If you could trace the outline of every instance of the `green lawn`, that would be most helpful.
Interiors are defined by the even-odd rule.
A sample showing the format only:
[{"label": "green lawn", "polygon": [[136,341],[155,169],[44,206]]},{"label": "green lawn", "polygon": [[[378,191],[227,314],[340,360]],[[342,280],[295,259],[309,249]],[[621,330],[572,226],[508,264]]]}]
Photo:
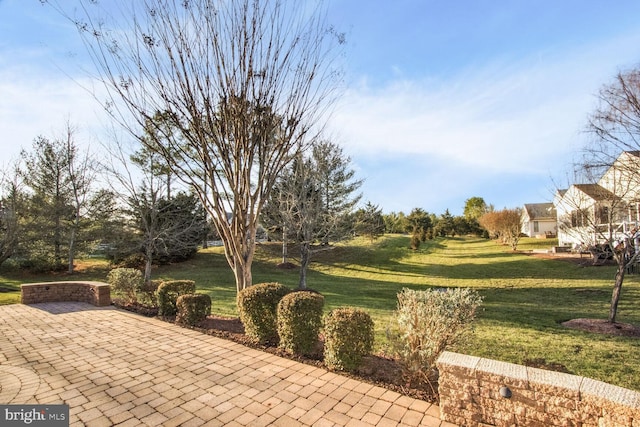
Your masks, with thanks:
[{"label": "green lawn", "polygon": [[[615,269],[609,266],[582,267],[558,260],[548,260],[513,252],[507,247],[483,239],[463,238],[440,239],[426,243],[417,251],[408,250],[409,237],[390,235],[374,241],[356,240],[316,255],[308,277],[309,286],[325,294],[327,310],[338,306],[351,305],[367,309],[374,316],[378,349],[384,349],[384,333],[396,304],[396,294],[404,287],[423,289],[430,287],[473,287],[485,298],[472,338],[454,350],[474,355],[517,363],[535,360],[564,365],[571,373],[586,376],[640,391],[640,343],[638,339],[610,337],[564,329],[560,324],[564,320],[583,317],[606,319]],[[234,280],[220,248],[211,248],[200,252],[194,260],[179,265],[158,267],[154,272],[155,278],[195,280],[197,288],[213,297],[213,313],[236,316]],[[298,270],[278,270],[280,245],[263,243],[258,249],[253,270],[254,283],[277,281],[293,288],[297,284]],[[106,275],[106,265],[95,260],[93,265],[74,276],[42,277],[24,277],[20,273],[0,270],[0,287],[16,290],[13,292],[0,292],[0,303],[17,302],[19,283],[30,281],[85,279],[102,281]],[[618,315],[619,322],[640,324],[640,279],[636,276],[627,276]],[[523,239],[518,249],[525,250],[555,245],[555,240]]]}]

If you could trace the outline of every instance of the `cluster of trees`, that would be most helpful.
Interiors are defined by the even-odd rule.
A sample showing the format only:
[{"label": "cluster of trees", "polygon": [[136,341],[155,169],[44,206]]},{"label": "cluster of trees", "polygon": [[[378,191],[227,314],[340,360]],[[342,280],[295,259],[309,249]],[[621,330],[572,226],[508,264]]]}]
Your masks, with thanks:
[{"label": "cluster of trees", "polygon": [[[135,175],[121,173],[105,175],[100,172],[107,170],[88,152],[80,149],[75,139],[75,130],[68,123],[63,136],[58,138],[36,137],[30,150],[23,150],[17,163],[5,172],[1,188],[0,207],[0,263],[12,258],[22,267],[41,271],[50,270],[66,270],[73,273],[75,259],[100,249],[117,262],[126,262],[145,265],[148,279],[153,262],[167,262],[185,259],[195,254],[207,233],[208,227],[201,204],[193,194],[182,191],[173,194],[162,185],[157,185],[159,170],[147,168],[148,157],[139,152],[129,158],[127,164],[138,166],[136,182],[126,179]],[[115,176],[120,183],[129,182],[129,186],[98,186],[99,182],[112,181]]]},{"label": "cluster of trees", "polygon": [[412,237],[411,244],[412,248],[417,249],[421,242],[438,237],[472,235],[485,236],[486,232],[480,225],[479,220],[482,215],[494,209],[486,203],[482,197],[473,197],[466,200],[463,215],[459,216],[452,215],[448,209],[442,214],[438,215],[426,211],[420,208],[415,208],[407,215],[402,212],[383,215],[386,233],[409,233]]},{"label": "cluster of trees", "polygon": [[[152,130],[140,142],[166,164],[180,182],[197,196],[223,242],[227,261],[234,274],[238,291],[252,284],[251,270],[260,215],[281,172],[299,156],[322,130],[325,113],[335,99],[342,73],[334,60],[339,54],[345,37],[327,23],[324,8],[307,7],[305,2],[282,2],[278,0],[218,2],[214,5],[208,0],[181,1],[159,0],[132,3],[128,1],[101,2],[82,0],[79,8],[66,9],[57,1],[41,0],[58,11],[77,27],[95,66],[95,77],[103,84],[107,94],[106,109],[117,123],[134,138],[138,138],[139,129],[151,126]],[[161,114],[164,120],[156,120],[156,114]]]}]

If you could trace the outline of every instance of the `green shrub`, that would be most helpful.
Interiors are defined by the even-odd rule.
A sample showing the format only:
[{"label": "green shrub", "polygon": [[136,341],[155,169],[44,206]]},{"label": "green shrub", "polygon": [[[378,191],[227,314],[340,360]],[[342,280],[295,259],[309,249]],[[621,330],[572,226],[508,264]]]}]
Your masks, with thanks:
[{"label": "green shrub", "polygon": [[177,310],[176,323],[194,326],[205,319],[211,312],[211,298],[205,294],[185,294],[178,297],[176,303]]},{"label": "green shrub", "polygon": [[369,314],[363,310],[349,307],[333,309],[324,317],[324,362],[329,369],[338,370],[354,371],[362,362],[363,357],[371,353],[374,341],[374,323]]},{"label": "green shrub", "polygon": [[143,270],[146,264],[146,258],[144,254],[140,253],[133,253],[125,256],[119,257],[114,256],[112,259],[112,264],[118,268],[133,268]]},{"label": "green shrub", "polygon": [[307,355],[312,353],[318,342],[318,337],[322,322],[322,317],[324,301],[324,297],[319,293],[312,291],[297,291],[284,296],[278,304],[277,309],[277,331],[280,338],[279,346],[283,349],[291,353]]},{"label": "green shrub", "polygon": [[396,355],[400,360],[406,373],[410,376],[420,376],[428,378],[428,375],[433,368],[438,357],[446,348],[461,340],[469,329],[482,299],[476,291],[466,288],[450,288],[450,289],[414,291],[416,290],[405,289],[397,295],[398,301],[398,308],[395,314],[395,331],[389,331],[388,336]]},{"label": "green shrub", "polygon": [[195,294],[195,282],[191,280],[176,280],[172,281],[166,281],[160,284],[157,291],[158,309],[158,315],[165,317],[176,315],[177,311],[176,303],[177,299],[180,295],[191,294]]},{"label": "green shrub", "polygon": [[419,249],[421,244],[421,240],[419,232],[415,231],[414,231],[411,237],[410,242],[410,249],[414,250],[418,250]]},{"label": "green shrub", "polygon": [[117,268],[110,271],[107,276],[107,281],[116,295],[124,299],[128,303],[132,304],[137,302],[137,291],[144,285],[144,279],[142,274],[139,270],[132,268]]},{"label": "green shrub", "polygon": [[260,343],[277,343],[278,337],[276,319],[277,306],[282,297],[290,293],[290,289],[278,283],[263,283],[251,286],[240,291],[237,300],[239,315],[240,319],[244,326],[246,335],[250,338]]},{"label": "green shrub", "polygon": [[143,305],[149,307],[157,307],[157,295],[156,297],[157,290],[162,281],[158,280],[152,280],[143,283],[137,291],[137,297],[139,302]]}]

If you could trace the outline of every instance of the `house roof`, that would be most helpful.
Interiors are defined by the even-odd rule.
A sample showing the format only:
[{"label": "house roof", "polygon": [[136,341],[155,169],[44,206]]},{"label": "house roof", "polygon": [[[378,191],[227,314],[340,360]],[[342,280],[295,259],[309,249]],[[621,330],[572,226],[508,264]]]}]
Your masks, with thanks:
[{"label": "house roof", "polygon": [[574,184],[574,187],[581,191],[593,199],[597,201],[608,200],[613,200],[617,198],[613,193],[605,188],[598,184]]},{"label": "house roof", "polygon": [[556,210],[553,203],[535,203],[531,204],[525,204],[524,208],[530,220],[542,220],[546,219],[551,220],[556,220]]}]

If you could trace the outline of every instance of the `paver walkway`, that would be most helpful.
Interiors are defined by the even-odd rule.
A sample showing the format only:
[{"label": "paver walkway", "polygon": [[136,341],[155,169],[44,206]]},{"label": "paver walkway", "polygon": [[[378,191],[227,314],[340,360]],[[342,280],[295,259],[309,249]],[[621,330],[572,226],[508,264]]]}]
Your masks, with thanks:
[{"label": "paver walkway", "polygon": [[69,404],[71,425],[104,426],[118,425],[187,426],[281,425],[286,426],[363,426],[367,425],[452,426],[439,420],[439,407],[312,366],[296,362],[155,319],[147,318],[109,307],[98,308],[84,303],[44,303],[46,304],[0,306],[0,403]]}]

